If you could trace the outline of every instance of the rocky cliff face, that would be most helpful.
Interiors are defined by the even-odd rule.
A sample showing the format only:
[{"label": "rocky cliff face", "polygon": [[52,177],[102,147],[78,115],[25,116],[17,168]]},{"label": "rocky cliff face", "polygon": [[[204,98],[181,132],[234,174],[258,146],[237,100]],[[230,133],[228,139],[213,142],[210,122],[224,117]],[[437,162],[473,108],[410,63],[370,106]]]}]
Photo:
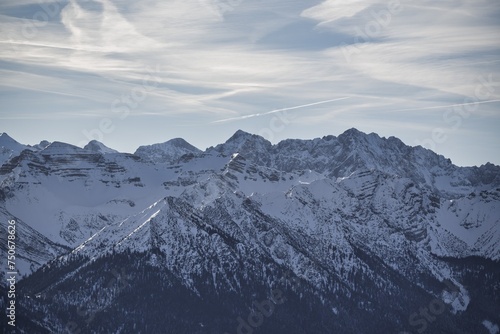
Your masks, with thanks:
[{"label": "rocky cliff face", "polygon": [[201,152],[181,139],[138,149],[135,155],[119,154],[95,143],[83,149],[55,142],[41,150],[24,150],[4,163],[0,170],[0,207],[4,225],[9,218],[19,222],[20,272],[29,276],[22,281],[22,308],[36,320],[25,328],[41,328],[54,332],[74,332],[223,333],[321,333],[330,332],[353,333],[443,332],[464,333],[485,331],[484,320],[499,324],[500,198],[500,167],[489,164],[471,168],[457,167],[445,158],[420,147],[410,147],[393,137],[388,139],[351,129],[340,135],[311,140],[286,140],[275,146],[258,136],[239,131],[225,143]]}]

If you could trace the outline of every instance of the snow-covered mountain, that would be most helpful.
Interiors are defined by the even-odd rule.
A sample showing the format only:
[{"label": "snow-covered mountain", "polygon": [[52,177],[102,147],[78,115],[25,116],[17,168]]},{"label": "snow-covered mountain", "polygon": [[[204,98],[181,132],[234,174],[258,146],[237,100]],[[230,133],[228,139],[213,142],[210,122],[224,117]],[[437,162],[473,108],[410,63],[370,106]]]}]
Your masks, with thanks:
[{"label": "snow-covered mountain", "polygon": [[[18,221],[18,270],[27,277],[20,282],[23,310],[35,320],[26,324],[25,330],[105,332],[190,333],[289,333],[411,333],[434,332],[464,333],[487,331],[483,323],[500,324],[500,167],[490,164],[477,167],[458,167],[443,157],[421,147],[410,147],[393,137],[385,138],[351,129],[340,135],[308,140],[286,140],[274,145],[258,136],[239,131],[222,144],[202,152],[181,139],[139,148],[134,155],[119,153],[93,141],[83,149],[56,141],[40,150],[23,149],[0,167],[0,223],[5,230],[8,218]],[[271,298],[278,289],[288,301],[274,304],[272,313],[255,305]],[[262,322],[247,315],[257,308],[262,316]],[[424,308],[436,311],[429,316],[420,314]]]}]

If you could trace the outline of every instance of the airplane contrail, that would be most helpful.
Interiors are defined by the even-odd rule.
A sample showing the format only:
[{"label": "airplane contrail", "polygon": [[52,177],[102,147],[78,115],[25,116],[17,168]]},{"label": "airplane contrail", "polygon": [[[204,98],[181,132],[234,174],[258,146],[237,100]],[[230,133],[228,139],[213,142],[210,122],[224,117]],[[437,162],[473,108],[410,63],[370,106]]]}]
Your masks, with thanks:
[{"label": "airplane contrail", "polygon": [[436,109],[448,108],[453,107],[470,105],[479,104],[484,104],[491,103],[500,102],[500,98],[496,100],[478,101],[476,102],[464,103],[449,105],[441,106],[425,107],[419,108],[401,109],[392,111],[392,112],[409,111],[425,110]]},{"label": "airplane contrail", "polygon": [[211,124],[214,123],[219,123],[232,121],[239,120],[256,117],[267,115],[283,111],[298,109],[317,105],[333,102],[348,99],[352,97],[343,97],[341,98],[333,99],[306,104],[297,106],[290,107],[278,109],[273,110],[261,113],[259,113],[248,115],[241,116],[219,120],[211,122]]}]

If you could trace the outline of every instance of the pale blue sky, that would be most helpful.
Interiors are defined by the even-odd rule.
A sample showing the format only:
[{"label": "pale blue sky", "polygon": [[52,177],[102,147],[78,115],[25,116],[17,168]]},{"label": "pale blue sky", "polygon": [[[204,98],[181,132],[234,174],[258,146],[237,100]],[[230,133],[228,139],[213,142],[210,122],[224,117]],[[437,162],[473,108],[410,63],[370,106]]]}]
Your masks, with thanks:
[{"label": "pale blue sky", "polygon": [[24,144],[34,144],[43,139],[64,141],[81,146],[94,138],[119,151],[132,152],[140,145],[162,142],[180,136],[201,149],[224,141],[238,129],[262,135],[273,142],[286,138],[314,138],[329,134],[337,135],[351,127],[385,136],[397,136],[409,145],[422,144],[462,165],[479,165],[487,162],[500,163],[500,2],[495,0],[399,1],[369,1],[213,0],[135,1],[129,0],[63,1],[41,4],[35,0],[9,0],[0,2],[0,129]]}]

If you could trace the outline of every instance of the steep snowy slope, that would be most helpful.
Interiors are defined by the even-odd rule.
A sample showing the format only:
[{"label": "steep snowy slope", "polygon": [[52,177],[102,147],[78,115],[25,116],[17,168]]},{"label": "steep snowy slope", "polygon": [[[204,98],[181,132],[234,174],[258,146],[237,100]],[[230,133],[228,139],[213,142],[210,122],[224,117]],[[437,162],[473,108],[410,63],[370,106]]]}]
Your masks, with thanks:
[{"label": "steep snowy slope", "polygon": [[[16,271],[22,274],[28,274],[35,270],[42,265],[63,254],[68,252],[70,248],[55,243],[28,225],[22,220],[8,213],[2,208],[0,208],[0,227],[3,231],[7,231],[8,221],[14,221],[17,240],[16,245]],[[3,259],[7,259],[7,234],[2,232],[0,246],[0,255]]]},{"label": "steep snowy slope", "polygon": [[473,192],[467,196],[454,200],[446,200],[440,203],[435,217],[433,226],[434,230],[432,235],[437,243],[432,245],[435,253],[443,256],[456,257],[462,257],[475,255],[500,261],[500,188],[495,188],[488,191]]}]

